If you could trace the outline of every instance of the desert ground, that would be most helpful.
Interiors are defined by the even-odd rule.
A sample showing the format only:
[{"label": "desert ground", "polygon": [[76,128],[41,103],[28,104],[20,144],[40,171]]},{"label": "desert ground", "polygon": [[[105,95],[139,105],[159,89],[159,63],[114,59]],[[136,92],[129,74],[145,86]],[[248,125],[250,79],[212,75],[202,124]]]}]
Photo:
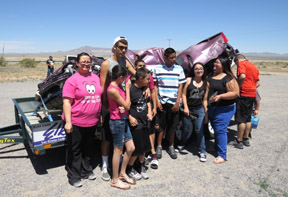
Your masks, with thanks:
[{"label": "desert ground", "polygon": [[[39,62],[35,68],[27,68],[22,66],[18,63],[9,63],[8,66],[2,67],[0,65],[0,82],[13,82],[17,81],[38,80],[42,80],[46,77],[47,71],[47,66],[45,62],[47,58],[47,57],[40,56],[34,57],[25,57],[27,56],[22,57],[16,56],[18,57],[6,57],[4,58],[8,61],[20,61],[24,58],[32,58]],[[250,60],[263,72],[288,72],[288,60]],[[56,70],[62,66],[63,57],[61,56],[57,56],[52,58],[56,61],[55,66],[55,70]],[[235,73],[236,67],[233,68],[233,69]]]},{"label": "desert ground", "polygon": [[[93,161],[94,172],[98,178],[94,181],[84,180],[82,188],[77,189],[68,184],[64,167],[65,161],[65,148],[61,148],[48,150],[46,155],[38,157],[32,155],[30,149],[22,144],[0,144],[0,196],[131,196],[284,196],[288,197],[288,155],[286,151],[288,151],[288,118],[288,100],[287,81],[288,77],[287,68],[279,66],[275,60],[260,69],[260,77],[261,85],[259,89],[261,97],[260,116],[259,127],[252,132],[251,146],[240,150],[235,148],[231,145],[237,130],[233,117],[228,130],[228,161],[220,165],[213,164],[215,152],[208,152],[207,162],[203,163],[199,162],[198,153],[196,146],[195,137],[182,154],[178,154],[178,160],[172,160],[164,150],[163,156],[159,163],[159,170],[148,169],[150,180],[141,180],[127,192],[110,187],[112,183],[101,180],[101,171],[99,167],[100,156],[99,141],[95,141],[95,157]],[[15,123],[14,116],[14,108],[11,98],[33,97],[37,89],[37,85],[46,75],[46,64],[41,64],[34,69],[25,69],[16,64],[0,68],[0,128]],[[206,141],[206,147],[213,147],[213,139]]]}]

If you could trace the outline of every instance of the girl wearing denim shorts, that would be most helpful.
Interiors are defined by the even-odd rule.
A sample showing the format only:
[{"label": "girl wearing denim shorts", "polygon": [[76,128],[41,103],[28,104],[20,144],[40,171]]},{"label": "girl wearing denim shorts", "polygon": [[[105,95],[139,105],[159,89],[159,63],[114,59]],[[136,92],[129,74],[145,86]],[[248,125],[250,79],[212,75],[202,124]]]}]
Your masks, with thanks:
[{"label": "girl wearing denim shorts", "polygon": [[[131,156],[135,149],[131,133],[129,128],[128,115],[128,111],[130,108],[131,103],[130,100],[130,92],[131,82],[126,83],[126,95],[122,85],[127,75],[127,69],[120,65],[116,65],[112,70],[112,80],[110,84],[107,89],[108,94],[108,98],[110,117],[109,125],[113,138],[114,151],[113,152],[112,167],[113,171],[112,186],[121,189],[130,189],[130,185],[126,184],[127,183],[134,185],[136,182],[135,180],[128,177],[126,173],[126,168],[129,160]],[[118,175],[119,169],[120,158],[122,154],[124,144],[126,149],[122,162],[120,173]]]}]

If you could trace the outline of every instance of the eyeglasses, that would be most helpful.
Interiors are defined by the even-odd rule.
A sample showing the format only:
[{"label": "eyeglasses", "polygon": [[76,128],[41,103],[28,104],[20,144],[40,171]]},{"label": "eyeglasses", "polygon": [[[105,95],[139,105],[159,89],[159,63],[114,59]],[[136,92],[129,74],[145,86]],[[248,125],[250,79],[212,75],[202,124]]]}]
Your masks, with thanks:
[{"label": "eyeglasses", "polygon": [[205,69],[201,68],[196,68],[193,70],[198,71],[203,71]]},{"label": "eyeglasses", "polygon": [[91,64],[91,62],[78,62],[83,65],[87,65]]},{"label": "eyeglasses", "polygon": [[136,66],[141,67],[145,67],[145,64],[139,64]]},{"label": "eyeglasses", "polygon": [[117,46],[117,49],[118,47],[121,51],[125,49],[126,50],[129,48],[127,47],[121,46]]}]

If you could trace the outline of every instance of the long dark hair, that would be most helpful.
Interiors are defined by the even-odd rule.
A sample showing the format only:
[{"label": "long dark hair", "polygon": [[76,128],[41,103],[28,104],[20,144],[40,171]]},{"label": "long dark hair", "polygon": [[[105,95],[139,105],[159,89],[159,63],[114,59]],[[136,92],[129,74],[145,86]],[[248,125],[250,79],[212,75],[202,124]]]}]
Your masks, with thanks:
[{"label": "long dark hair", "polygon": [[[223,72],[227,74],[228,75],[229,75],[235,79],[236,79],[236,78],[231,69],[231,67],[232,61],[227,57],[223,56],[219,56],[217,59],[219,59],[222,65],[222,68]],[[214,60],[216,61],[216,59]]]},{"label": "long dark hair", "polygon": [[188,76],[189,77],[193,78],[192,79],[192,82],[195,77],[195,73],[194,70],[196,65],[198,64],[202,66],[203,67],[203,71],[204,71],[202,76],[201,78],[203,82],[204,87],[206,88],[207,80],[206,74],[206,70],[205,66],[201,63],[199,62],[195,62],[197,63],[194,63],[192,67]]},{"label": "long dark hair", "polygon": [[118,64],[114,66],[112,70],[112,75],[111,77],[114,82],[118,77],[122,76],[125,77],[128,75],[127,69],[122,66]]}]

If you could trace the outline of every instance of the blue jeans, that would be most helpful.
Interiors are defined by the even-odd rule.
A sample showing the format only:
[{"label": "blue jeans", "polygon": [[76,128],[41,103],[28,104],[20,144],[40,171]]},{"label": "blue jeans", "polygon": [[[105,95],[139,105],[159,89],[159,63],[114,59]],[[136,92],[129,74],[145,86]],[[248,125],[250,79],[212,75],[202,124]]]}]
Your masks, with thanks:
[{"label": "blue jeans", "polygon": [[48,68],[47,75],[47,77],[46,78],[50,76],[50,74],[53,74],[54,72],[54,67],[50,68]]},{"label": "blue jeans", "polygon": [[[203,131],[203,127],[205,115],[204,107],[202,107],[198,108],[190,109],[189,112],[191,114],[198,114],[198,118],[195,120],[194,121],[195,132],[197,135],[197,143],[200,148],[200,152],[206,154],[205,137]],[[183,129],[181,137],[180,145],[186,146],[185,145],[188,139],[191,135],[193,128],[192,130],[193,125],[191,121],[188,117],[184,115],[183,118]]]},{"label": "blue jeans", "polygon": [[214,130],[214,135],[216,147],[218,155],[219,156],[226,160],[227,158],[227,129],[229,125],[230,121],[236,110],[236,106],[234,105],[231,105],[227,106],[210,106],[208,110],[208,114],[211,125]]},{"label": "blue jeans", "polygon": [[109,122],[109,124],[113,139],[113,145],[116,146],[124,146],[124,143],[128,141],[128,140],[132,140],[132,134],[131,134],[128,122],[128,119],[120,119],[114,120],[110,119]]}]

